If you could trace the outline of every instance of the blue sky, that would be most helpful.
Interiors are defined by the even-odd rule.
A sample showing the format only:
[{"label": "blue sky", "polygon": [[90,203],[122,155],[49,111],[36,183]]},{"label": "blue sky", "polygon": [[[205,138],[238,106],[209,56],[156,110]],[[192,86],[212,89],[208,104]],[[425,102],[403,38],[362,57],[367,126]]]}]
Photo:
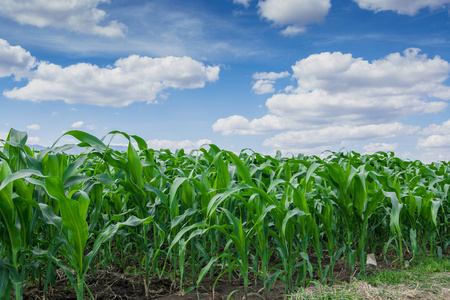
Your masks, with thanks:
[{"label": "blue sky", "polygon": [[[83,130],[101,137],[114,129],[141,136],[154,148],[197,148],[206,143],[213,143],[235,152],[247,147],[268,155],[280,149],[283,153],[319,154],[326,150],[338,151],[342,148],[359,152],[393,151],[400,157],[427,161],[450,160],[450,0],[147,0],[3,0],[0,9],[0,138],[5,138],[10,128],[28,132],[30,144],[49,146],[66,131],[73,129]],[[118,138],[112,143],[121,144],[126,142]],[[75,142],[68,137],[60,142]]]}]

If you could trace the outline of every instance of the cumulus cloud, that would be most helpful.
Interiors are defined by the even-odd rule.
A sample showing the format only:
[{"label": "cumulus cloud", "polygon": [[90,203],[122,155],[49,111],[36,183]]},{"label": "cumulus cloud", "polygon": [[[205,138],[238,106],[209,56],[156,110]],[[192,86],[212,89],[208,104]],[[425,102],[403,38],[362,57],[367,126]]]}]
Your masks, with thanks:
[{"label": "cumulus cloud", "polygon": [[275,91],[274,85],[277,79],[288,77],[290,75],[289,72],[283,72],[279,73],[273,72],[266,73],[268,72],[262,72],[258,73],[254,73],[252,77],[253,79],[258,80],[253,84],[252,89],[256,94],[261,94],[274,93]]},{"label": "cumulus cloud", "polygon": [[25,127],[28,129],[33,130],[38,130],[40,129],[40,125],[38,124],[31,124]]},{"label": "cumulus cloud", "polygon": [[0,15],[18,22],[23,25],[33,25],[41,28],[46,27],[52,27],[59,28],[71,31],[110,37],[121,37],[125,35],[126,27],[125,25],[114,20],[102,26],[107,16],[106,12],[96,7],[101,3],[109,3],[111,0],[14,0],[2,0],[2,4],[0,7]]},{"label": "cumulus cloud", "polygon": [[246,7],[250,6],[249,5],[249,3],[253,0],[233,0],[233,3],[244,5]]},{"label": "cumulus cloud", "polygon": [[114,65],[103,68],[87,63],[80,63],[64,67],[47,62],[39,62],[37,69],[33,71],[26,86],[3,92],[5,97],[36,102],[51,100],[61,100],[71,104],[79,103],[103,106],[121,107],[129,105],[135,102],[143,102],[152,103],[162,91],[169,88],[186,89],[203,88],[206,82],[218,81],[220,68],[216,66],[207,66],[189,57],[177,57],[153,58],[144,56],[133,55],[117,60]]},{"label": "cumulus cloud", "polygon": [[450,161],[450,152],[436,151],[428,151],[421,155],[419,158],[423,163],[429,163],[441,161],[446,161],[446,162]]},{"label": "cumulus cloud", "polygon": [[0,39],[0,77],[8,77],[13,75],[17,79],[15,80],[20,80],[24,76],[35,66],[36,61],[34,57],[26,50],[19,46],[11,46],[6,40]]},{"label": "cumulus cloud", "polygon": [[431,135],[426,138],[420,138],[418,142],[418,147],[421,148],[427,149],[438,148],[450,148],[450,134],[446,134],[448,135]]},{"label": "cumulus cloud", "polygon": [[423,138],[419,138],[417,144],[417,148],[424,151],[420,158],[423,162],[428,163],[439,161],[450,161],[450,131],[448,127],[450,120],[441,125],[436,125],[434,124],[423,130],[421,133],[432,133],[428,130],[431,128],[439,127],[436,133]]},{"label": "cumulus cloud", "polygon": [[440,124],[431,124],[427,127],[420,131],[419,133],[428,137],[422,137],[418,139],[417,148],[427,151],[424,155],[427,160],[450,160],[450,119]]},{"label": "cumulus cloud", "polygon": [[372,154],[379,151],[385,152],[394,151],[397,149],[398,145],[398,143],[390,143],[392,144],[386,143],[370,143],[370,144],[363,146],[363,148],[366,152],[366,154]]},{"label": "cumulus cloud", "polygon": [[274,83],[273,81],[267,80],[258,80],[253,84],[252,89],[256,94],[264,94],[273,93],[275,92]]},{"label": "cumulus cloud", "polygon": [[397,119],[402,116],[426,113],[433,113],[441,111],[448,105],[443,102],[428,102],[418,99],[411,98],[407,95],[385,95],[381,94],[377,95],[364,95],[364,93],[341,93],[335,94],[320,90],[313,90],[312,92],[295,94],[278,94],[273,96],[266,101],[266,105],[271,113],[287,120],[286,124],[290,125],[287,129],[300,126],[306,127],[313,126],[320,126],[328,124],[339,124],[344,122],[358,125],[371,123],[388,122]]},{"label": "cumulus cloud", "polygon": [[77,129],[81,128],[84,124],[84,122],[82,121],[76,121],[78,122],[74,122],[71,126],[71,128],[76,129]]},{"label": "cumulus cloud", "polygon": [[330,0],[266,0],[264,1],[259,1],[258,6],[258,11],[261,16],[266,19],[273,22],[276,26],[288,26],[280,32],[286,36],[293,36],[305,31],[307,25],[323,21],[331,6]]},{"label": "cumulus cloud", "polygon": [[183,149],[189,151],[193,149],[198,149],[204,145],[207,144],[211,144],[212,142],[211,140],[207,139],[201,139],[196,141],[184,140],[180,141],[166,140],[155,139],[147,141],[147,143],[150,148],[157,149],[169,149],[172,151],[179,149]]},{"label": "cumulus cloud", "polygon": [[258,72],[253,74],[252,77],[253,79],[258,80],[276,80],[281,78],[285,78],[289,76],[290,74],[290,73],[286,71],[284,72],[277,73],[275,72]]},{"label": "cumulus cloud", "polygon": [[351,54],[343,54],[339,52],[330,53],[326,52],[312,55],[307,58],[297,62],[292,68],[294,72],[293,77],[298,80],[299,90],[305,92],[310,90],[319,89],[334,93],[339,92],[363,92],[368,95],[378,94],[399,95],[407,94],[442,98],[446,100],[450,100],[450,87],[442,84],[448,78],[450,70],[450,64],[438,56],[430,59],[424,54],[419,54],[421,49],[409,48],[403,54],[393,53],[381,59],[370,62],[361,58],[353,58]]},{"label": "cumulus cloud", "polygon": [[[343,54],[339,52],[315,54],[299,61],[292,67],[293,73],[293,78],[297,80],[298,86],[289,88],[283,93],[275,94],[266,101],[270,117],[264,117],[249,121],[235,116],[218,120],[212,128],[225,134],[260,134],[274,130],[294,130],[345,124],[361,126],[362,125],[390,123],[397,120],[401,117],[426,113],[436,113],[444,110],[448,103],[441,101],[430,101],[431,97],[450,101],[450,87],[444,84],[450,73],[450,64],[439,57],[429,58],[425,55],[419,54],[419,49],[408,49],[403,54],[393,53],[381,59],[370,62],[361,58],[353,58],[351,54]],[[263,129],[256,130],[250,124],[256,124]],[[283,120],[279,122],[273,120]]]},{"label": "cumulus cloud", "polygon": [[[217,120],[212,128],[224,135],[266,135],[277,131],[281,133],[265,140],[262,145],[276,149],[310,149],[332,145],[342,145],[342,141],[355,141],[385,138],[392,138],[407,134],[417,133],[418,128],[397,123],[400,118],[421,114],[442,112],[447,106],[446,100],[450,100],[450,87],[446,84],[450,71],[450,64],[439,57],[430,58],[420,53],[419,49],[411,48],[401,53],[393,53],[377,60],[369,61],[362,58],[354,58],[351,54],[333,53],[326,52],[312,55],[295,63],[292,69],[292,79],[296,80],[297,85],[285,87],[284,91],[270,97],[265,103],[269,113],[259,118],[249,120],[243,116],[235,115]],[[367,145],[366,151],[393,148],[394,144],[374,143]],[[265,78],[265,75],[255,75],[254,78]],[[439,126],[450,126],[450,123]]]},{"label": "cumulus cloud", "polygon": [[353,0],[358,4],[360,8],[370,10],[377,12],[391,10],[389,11],[394,11],[400,14],[408,15],[412,16],[418,13],[421,9],[428,8],[432,10],[446,7],[446,5],[450,3],[450,0]]},{"label": "cumulus cloud", "polygon": [[445,121],[441,124],[431,124],[425,128],[420,131],[420,134],[425,135],[450,135],[450,119],[446,121]]},{"label": "cumulus cloud", "polygon": [[349,141],[374,139],[375,138],[385,138],[387,139],[394,138],[400,135],[412,134],[418,131],[419,127],[415,126],[400,124],[402,123],[394,122],[396,123],[382,124],[375,124],[359,126],[352,126],[348,125],[328,127],[312,130],[290,131],[284,132],[267,139],[263,143],[262,145],[276,149],[292,149],[311,148],[328,145],[338,144]]},{"label": "cumulus cloud", "polygon": [[225,118],[221,118],[214,123],[212,127],[214,131],[218,131],[225,135],[257,135],[266,134],[271,131],[277,130],[281,130],[287,127],[286,125],[286,121],[283,119],[273,115],[266,115],[260,119],[255,119],[251,121],[244,117],[239,115],[236,115]]}]

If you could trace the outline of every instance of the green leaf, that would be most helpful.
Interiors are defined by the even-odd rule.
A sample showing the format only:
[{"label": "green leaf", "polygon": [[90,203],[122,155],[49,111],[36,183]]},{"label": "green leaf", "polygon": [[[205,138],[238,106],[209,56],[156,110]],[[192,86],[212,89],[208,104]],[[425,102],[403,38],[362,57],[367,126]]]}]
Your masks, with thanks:
[{"label": "green leaf", "polygon": [[251,186],[256,187],[256,185],[253,181],[251,177],[248,169],[237,155],[230,151],[226,151],[226,152],[230,157],[237,169],[240,177],[243,179],[245,183]]},{"label": "green leaf", "polygon": [[398,234],[401,234],[400,221],[400,215],[403,205],[404,204],[399,203],[399,201],[395,192],[389,192],[383,191],[384,195],[389,198],[391,199],[392,207],[392,209],[390,215],[390,226],[392,231],[396,230]]},{"label": "green leaf", "polygon": [[195,284],[199,285],[201,282],[203,278],[206,274],[211,268],[212,266],[220,257],[212,257],[209,261],[207,265],[206,266],[202,268],[197,279],[197,283]]},{"label": "green leaf", "polygon": [[22,147],[24,147],[26,143],[27,139],[27,133],[13,129],[11,129],[6,140],[10,142],[17,143],[17,146]]},{"label": "green leaf", "polygon": [[88,229],[88,225],[85,218],[81,218],[84,213],[85,215],[86,198],[80,203],[72,199],[67,198],[64,192],[61,180],[56,177],[49,177],[45,179],[46,189],[50,196],[54,197],[60,201],[61,217],[63,225],[68,229],[68,237],[69,245],[73,250],[74,256],[72,261],[77,263],[73,266],[79,276],[80,276],[83,271],[83,260],[84,250],[89,234]]},{"label": "green leaf", "polygon": [[[96,150],[100,152],[104,152],[107,148],[105,144],[100,140],[94,136],[91,135],[85,132],[76,130],[73,130],[65,132],[62,136],[69,135],[70,135],[79,140],[80,142],[85,143]],[[53,144],[52,148],[53,148],[55,144],[59,141],[59,139]]]},{"label": "green leaf", "polygon": [[286,227],[288,222],[292,217],[297,216],[302,216],[306,215],[305,212],[302,211],[297,207],[292,210],[289,210],[282,222],[282,233],[285,237],[286,235]]},{"label": "green leaf", "polygon": [[171,225],[171,229],[172,229],[177,226],[182,222],[188,217],[189,217],[198,212],[198,209],[189,208],[181,215],[177,216],[173,219],[172,220]]},{"label": "green leaf", "polygon": [[170,208],[170,215],[172,219],[176,217],[178,214],[178,197],[176,196],[178,189],[188,178],[182,177],[178,177],[174,179],[174,180],[170,190],[169,206]]},{"label": "green leaf", "polygon": [[[2,181],[0,187],[0,191],[4,189],[8,184],[18,179],[29,177],[33,175],[40,176],[38,177],[43,177],[43,176],[39,171],[33,170],[20,170],[16,172],[11,174]],[[7,165],[6,164],[5,162],[0,162],[0,167],[2,168],[2,172],[3,172],[3,168],[7,168],[1,165],[3,165],[3,164]],[[6,171],[4,174],[7,174]],[[3,178],[3,174],[1,175]]]},{"label": "green leaf", "polygon": [[96,255],[100,249],[101,245],[109,238],[116,234],[119,229],[125,226],[128,227],[134,227],[138,226],[142,224],[147,224],[155,221],[150,217],[144,219],[140,219],[134,216],[132,216],[126,220],[127,221],[110,225],[103,230],[96,239],[93,246],[92,250],[87,254],[83,264],[83,279],[88,269],[88,268],[92,260]]}]

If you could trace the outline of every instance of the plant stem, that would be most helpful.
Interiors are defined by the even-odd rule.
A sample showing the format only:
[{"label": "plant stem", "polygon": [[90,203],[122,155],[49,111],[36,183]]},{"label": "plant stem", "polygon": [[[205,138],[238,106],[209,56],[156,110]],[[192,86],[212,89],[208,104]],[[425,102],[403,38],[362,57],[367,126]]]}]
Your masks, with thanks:
[{"label": "plant stem", "polygon": [[23,284],[22,282],[15,282],[14,285],[15,295],[15,299],[18,300],[22,300],[23,298],[22,292]]},{"label": "plant stem", "polygon": [[76,292],[77,296],[77,300],[83,300],[84,292],[84,282],[83,278],[78,277],[77,280],[77,288]]}]

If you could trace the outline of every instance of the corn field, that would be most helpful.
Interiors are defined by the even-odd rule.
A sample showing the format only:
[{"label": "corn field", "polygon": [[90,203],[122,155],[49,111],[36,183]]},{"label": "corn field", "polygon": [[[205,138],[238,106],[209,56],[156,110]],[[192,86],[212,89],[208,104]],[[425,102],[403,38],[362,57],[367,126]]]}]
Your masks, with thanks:
[{"label": "corn field", "polygon": [[[328,153],[326,157],[300,155],[288,157],[263,155],[247,150],[238,155],[211,144],[191,152],[149,149],[143,138],[114,130],[101,139],[84,132],[74,130],[64,133],[79,141],[80,155],[68,154],[74,145],[53,146],[36,152],[26,145],[27,133],[11,129],[7,139],[0,142],[0,299],[22,299],[24,291],[31,286],[41,286],[43,298],[55,283],[56,271],[64,272],[79,299],[94,299],[86,282],[86,274],[114,265],[126,270],[131,268],[143,275],[146,297],[153,278],[170,278],[179,290],[193,290],[203,286],[214,287],[218,280],[237,277],[244,282],[246,298],[248,286],[254,281],[263,283],[263,298],[269,298],[269,292],[274,283],[282,283],[287,294],[315,280],[325,283],[332,281],[336,262],[343,259],[351,274],[365,277],[367,253],[377,253],[402,267],[418,255],[429,254],[442,257],[450,254],[450,167],[448,162],[423,163],[419,161],[405,161],[389,153],[362,155],[352,152]],[[130,141],[126,152],[115,151],[109,145],[116,135]]]}]

